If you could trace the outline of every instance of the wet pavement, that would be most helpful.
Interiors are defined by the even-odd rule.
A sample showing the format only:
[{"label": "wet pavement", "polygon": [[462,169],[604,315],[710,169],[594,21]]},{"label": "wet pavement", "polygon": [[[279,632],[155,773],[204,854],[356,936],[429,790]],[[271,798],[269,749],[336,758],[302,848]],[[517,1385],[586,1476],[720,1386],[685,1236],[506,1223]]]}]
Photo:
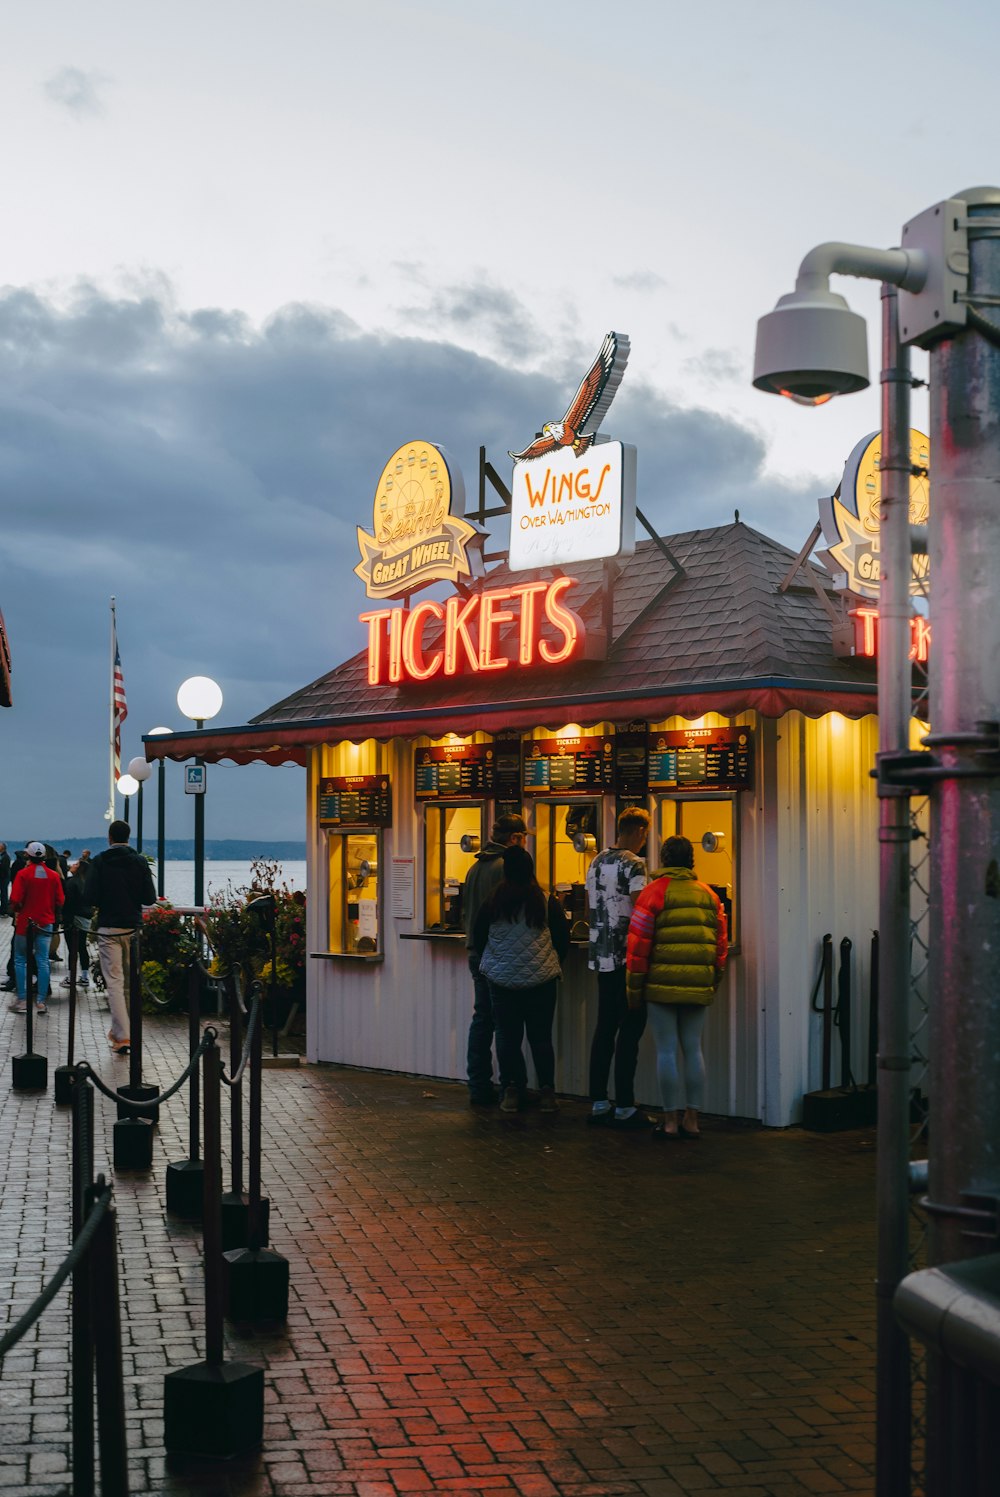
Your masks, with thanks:
[{"label": "wet pavement", "polygon": [[[265,1074],[264,1187],[272,1202],[271,1246],[290,1260],[291,1300],[287,1326],[227,1329],[227,1355],[265,1368],[264,1449],[228,1463],[167,1462],[163,1448],[163,1374],[204,1357],[200,1229],[165,1217],[165,1164],[188,1154],[185,1093],[163,1108],[150,1173],[115,1179],[121,1250],[125,1388],[131,1491],[136,1494],[320,1494],[383,1497],[414,1493],[521,1494],[526,1497],[668,1497],[719,1490],[745,1497],[873,1491],[874,1133],[825,1136],[753,1129],[708,1119],[701,1142],[666,1141],[586,1127],[586,1104],[564,1099],[558,1117],[470,1109],[460,1085],[306,1065]],[[51,1072],[65,1057],[67,1001],[59,996],[37,1028],[51,1067],[46,1094],[11,1092],[9,1056],[23,1049],[24,1019],[2,1010],[0,1073],[0,1276],[10,1319],[23,1311],[68,1250],[70,1117],[54,1105]],[[69,1492],[69,1291],[65,1288],[27,1339],[7,1356],[0,1378],[0,1488],[41,1497]],[[144,1078],[165,1086],[184,1068],[186,1019],[148,1020]],[[106,1012],[94,995],[83,1000],[78,1052],[117,1085],[127,1080],[127,1062],[109,1056]],[[96,1168],[109,1169],[113,1108],[98,1097]]]}]

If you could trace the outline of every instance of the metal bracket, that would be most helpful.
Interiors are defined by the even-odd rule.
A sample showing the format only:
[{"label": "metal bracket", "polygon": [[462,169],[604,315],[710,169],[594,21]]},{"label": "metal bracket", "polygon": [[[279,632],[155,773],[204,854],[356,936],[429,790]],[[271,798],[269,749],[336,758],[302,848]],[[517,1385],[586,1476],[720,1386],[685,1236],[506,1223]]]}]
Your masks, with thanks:
[{"label": "metal bracket", "polygon": [[937,1202],[926,1196],[920,1200],[920,1206],[928,1215],[943,1218],[950,1218],[968,1224],[962,1227],[962,1236],[984,1241],[997,1241],[1000,1237],[1000,1199],[995,1193],[964,1191],[960,1193],[961,1205]]},{"label": "metal bracket", "polygon": [[[1000,776],[1000,726],[995,722],[978,722],[974,731],[943,734],[928,734],[923,740],[930,748],[921,750],[898,750],[876,753],[876,768],[870,772],[877,782],[877,793],[880,798],[921,794],[938,781],[966,779],[990,779]],[[945,764],[931,749],[948,748],[973,748],[974,753],[972,762]]]}]

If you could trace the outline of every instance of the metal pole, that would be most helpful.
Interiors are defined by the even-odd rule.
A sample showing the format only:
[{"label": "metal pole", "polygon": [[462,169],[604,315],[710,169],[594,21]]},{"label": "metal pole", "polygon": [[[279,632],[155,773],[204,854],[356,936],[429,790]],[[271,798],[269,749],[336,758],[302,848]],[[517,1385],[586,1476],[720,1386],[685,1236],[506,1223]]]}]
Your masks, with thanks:
[{"label": "metal pole", "polygon": [[[189,1059],[195,1055],[199,1042],[200,1020],[200,974],[197,962],[192,960],[189,970],[188,1008],[189,1012]],[[199,1116],[200,1104],[200,1092],[198,1066],[192,1069],[189,1081],[189,1160],[195,1161],[199,1160],[200,1136]]]},{"label": "metal pole", "polygon": [[271,1022],[272,1032],[272,1054],[275,1059],[278,1055],[279,1023],[277,1001],[277,964],[276,941],[276,899],[273,895],[269,913],[269,931],[271,960],[270,989]]},{"label": "metal pole", "polygon": [[[243,1194],[243,1117],[242,1096],[242,1079],[231,1087],[231,1192],[238,1198]],[[233,1075],[238,1068],[242,1049],[242,1015],[235,971],[230,971],[225,983],[228,999],[230,1026],[230,1067]]]},{"label": "metal pole", "polygon": [[[141,933],[135,930],[128,944],[128,976],[130,1019],[129,1086],[133,1089],[142,1086],[142,1055],[143,1033],[141,971],[142,960],[141,949]],[[138,1097],[138,1092],[132,1094]]]},{"label": "metal pole", "polygon": [[[129,1491],[122,1358],[121,1326],[118,1283],[116,1213],[112,1205],[99,1227],[91,1246],[91,1275],[97,1402],[98,1442],[100,1457],[102,1497],[128,1497]],[[103,1191],[105,1181],[102,1175],[92,1193]]]},{"label": "metal pole", "polygon": [[[910,919],[909,909],[910,815],[907,793],[883,788],[879,806],[879,865],[880,871],[878,997],[877,1265],[876,1282],[877,1350],[876,1497],[906,1497],[910,1490],[910,1376],[908,1339],[896,1323],[891,1299],[908,1266],[909,1055]],[[898,298],[895,286],[882,284],[882,408],[878,697],[880,753],[891,753],[908,748],[911,706],[910,625],[910,382],[909,351],[899,344]]]},{"label": "metal pole", "polygon": [[261,1206],[262,1097],[263,1013],[254,1026],[251,1042],[249,1062],[250,1076],[249,1092],[248,1183],[248,1249],[254,1253],[262,1248],[264,1239]]},{"label": "metal pole", "polygon": [[[204,792],[194,795],[195,806],[194,811],[194,904],[199,907],[204,905]],[[201,730],[204,725],[204,720],[196,720],[196,729]],[[195,758],[195,765],[204,765],[202,758]]]},{"label": "metal pole", "polygon": [[[90,1290],[91,1265],[88,1256],[73,1271],[72,1287],[71,1376],[73,1497],[94,1497],[94,1432],[93,1428],[94,1384],[93,1375],[94,1353]],[[93,1182],[93,1127],[94,1091],[89,1081],[77,1073],[73,1081],[72,1112],[72,1235],[75,1242],[84,1224],[86,1193]]]},{"label": "metal pole", "polygon": [[161,759],[158,768],[158,825],[157,854],[158,862],[157,893],[160,898],[164,898],[165,888],[165,761]]},{"label": "metal pole", "polygon": [[143,782],[140,780],[137,793],[137,820],[136,843],[136,849],[141,855],[143,848]]},{"label": "metal pole", "polygon": [[[224,1358],[223,1298],[224,1294],[221,1213],[221,1144],[220,1053],[213,1037],[202,1058],[204,1093],[204,1160],[203,1235],[206,1337],[206,1363],[210,1366],[221,1366]],[[211,1037],[214,1031],[206,1030]]]},{"label": "metal pole", "polygon": [[[1000,215],[1000,189],[986,188],[962,193],[968,212],[970,323],[966,330],[936,345],[931,354],[931,502],[929,518],[929,557],[933,604],[933,641],[930,659],[931,745],[944,772],[932,791],[929,910],[930,949],[929,970],[930,1097],[928,1186],[931,1205],[928,1251],[931,1266],[994,1251],[996,1237],[965,1235],[955,1208],[976,1204],[963,1195],[1000,1196],[996,1141],[1000,1133],[1000,991],[996,978],[996,954],[1000,946],[1000,770],[996,720],[1000,713],[1000,610],[997,606],[997,579],[1000,574],[1000,418],[1000,243],[995,226]],[[928,1392],[928,1492],[937,1497],[947,1491],[944,1450],[948,1435],[944,1390],[932,1383]]]}]

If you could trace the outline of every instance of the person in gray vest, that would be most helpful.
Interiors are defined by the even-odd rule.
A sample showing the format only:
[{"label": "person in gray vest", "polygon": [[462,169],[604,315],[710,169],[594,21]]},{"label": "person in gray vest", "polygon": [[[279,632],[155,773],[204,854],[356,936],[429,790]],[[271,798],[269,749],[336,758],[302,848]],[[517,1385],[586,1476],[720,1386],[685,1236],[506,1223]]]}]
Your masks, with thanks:
[{"label": "person in gray vest", "polygon": [[513,844],[502,853],[502,878],[476,919],[473,934],[474,948],[480,955],[479,971],[488,981],[492,999],[499,1067],[505,1086],[500,1106],[503,1113],[517,1112],[524,1104],[528,1077],[521,1043],[526,1033],[539,1085],[541,1111],[551,1113],[558,1111],[554,1088],[555,1058],[551,1034],[562,962],[569,948],[569,926],[562,908],[553,895],[547,899],[535,876],[533,860],[525,848]]},{"label": "person in gray vest", "polygon": [[[519,814],[507,814],[498,818],[494,824],[492,838],[478,854],[469,870],[464,883],[462,908],[469,967],[474,986],[474,1004],[467,1045],[467,1074],[471,1106],[492,1106],[496,1101],[493,1079],[493,1052],[494,1030],[493,1006],[487,979],[480,974],[480,954],[474,947],[473,933],[477,917],[503,877],[502,856],[508,846],[523,845],[527,832],[526,822]],[[507,1079],[500,1067],[500,1085],[503,1092]]]}]

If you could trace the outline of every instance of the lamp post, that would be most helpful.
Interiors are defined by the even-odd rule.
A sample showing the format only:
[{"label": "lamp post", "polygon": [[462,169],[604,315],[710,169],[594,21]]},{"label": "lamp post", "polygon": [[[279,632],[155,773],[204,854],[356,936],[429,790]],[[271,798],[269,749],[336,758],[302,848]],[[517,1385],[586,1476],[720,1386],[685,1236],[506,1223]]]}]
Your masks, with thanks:
[{"label": "lamp post", "polygon": [[[205,722],[215,716],[221,708],[223,697],[221,689],[213,679],[196,675],[184,681],[177,692],[177,701],[180,711],[195,722],[196,727],[201,731]],[[206,778],[203,760],[199,757],[193,762],[202,774],[189,778],[184,790],[195,795],[194,836],[194,904],[201,907],[204,903],[204,799]]]},{"label": "lamp post", "polygon": [[152,767],[143,756],[136,756],[129,762],[127,774],[136,781],[138,786],[137,797],[137,812],[136,851],[141,854],[143,849],[143,783],[151,777]]},{"label": "lamp post", "polygon": [[[160,759],[158,766],[158,821],[157,844],[157,894],[162,900],[165,892],[165,759]],[[160,725],[149,731],[148,737],[172,733],[173,729]]]},{"label": "lamp post", "polygon": [[[993,1142],[1000,1130],[1000,1078],[994,1058],[1000,1043],[1000,1001],[995,980],[995,953],[1000,942],[1000,902],[995,849],[1000,838],[1000,631],[994,593],[1000,560],[1000,507],[996,502],[996,474],[1000,469],[1000,269],[1000,189],[973,188],[934,206],[904,225],[902,249],[882,250],[839,244],[820,245],[803,260],[795,291],[759,322],[753,384],[813,405],[868,384],[863,322],[828,287],[833,272],[882,280],[883,294],[882,514],[879,683],[880,911],[878,1111],[877,1494],[902,1497],[910,1491],[910,1391],[907,1337],[896,1324],[893,1296],[908,1267],[909,947],[909,796],[927,793],[931,802],[929,917],[930,1112],[928,1173],[929,1257],[932,1264],[981,1255],[995,1248],[995,1234],[968,1224],[990,1213],[976,1208],[1000,1194]],[[932,473],[927,546],[934,589],[933,642],[930,659],[932,733],[923,752],[909,752],[909,596],[910,562],[907,347],[914,343],[930,349]],[[949,1455],[959,1442],[974,1448],[976,1432],[951,1432],[946,1394],[934,1358],[927,1384],[927,1490],[930,1497],[949,1493]],[[932,1288],[908,1295],[908,1324],[916,1330],[915,1303],[936,1326]]]},{"label": "lamp post", "polygon": [[139,781],[129,773],[126,772],[118,777],[116,784],[116,789],[123,798],[123,819],[128,825],[130,822],[130,815],[129,804],[131,797],[137,793],[140,788]]}]

